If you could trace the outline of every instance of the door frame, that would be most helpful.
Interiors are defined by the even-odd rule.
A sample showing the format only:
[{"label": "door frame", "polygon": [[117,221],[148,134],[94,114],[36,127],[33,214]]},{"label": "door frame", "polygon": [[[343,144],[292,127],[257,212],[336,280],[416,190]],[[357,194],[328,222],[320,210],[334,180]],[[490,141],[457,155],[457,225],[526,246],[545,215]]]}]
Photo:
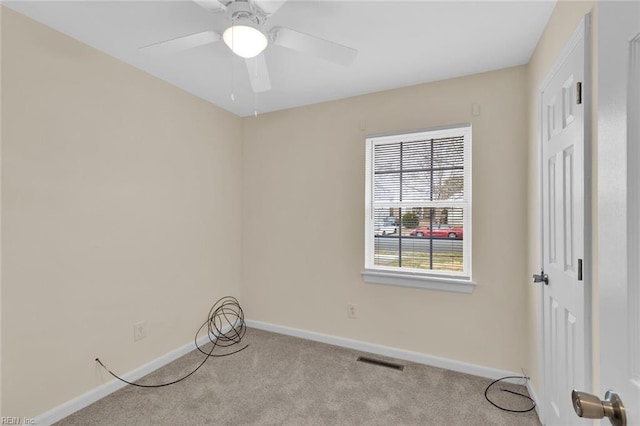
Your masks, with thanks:
[{"label": "door frame", "polygon": [[[593,386],[592,313],[592,213],[591,179],[592,175],[592,121],[591,112],[592,98],[591,53],[591,12],[583,17],[578,26],[563,48],[560,54],[556,58],[550,70],[540,84],[538,90],[538,125],[539,135],[538,170],[539,180],[537,197],[539,208],[539,261],[542,268],[544,257],[544,244],[545,238],[543,229],[544,213],[546,206],[543,199],[543,151],[544,135],[543,122],[544,106],[542,100],[544,89],[559,70],[578,43],[584,39],[584,80],[582,86],[583,93],[582,97],[584,112],[583,131],[584,143],[584,243],[583,280],[584,290],[585,374],[586,391],[591,391]],[[546,418],[546,398],[548,393],[545,381],[546,368],[550,368],[545,364],[544,307],[543,286],[541,282],[536,290],[538,302],[537,311],[537,349],[540,386],[538,390],[539,400],[536,405],[539,418],[544,425]]]},{"label": "door frame", "polygon": [[[628,126],[627,116],[631,107],[634,113],[639,109],[639,100],[627,93],[629,62],[629,46],[623,42],[638,43],[637,39],[629,39],[636,33],[640,16],[640,5],[636,2],[605,2],[599,5],[598,18],[599,22],[598,137],[598,180],[599,268],[599,344],[600,362],[599,367],[600,397],[606,390],[611,389],[619,393],[626,406],[629,423],[638,424],[640,409],[632,398],[637,395],[628,377],[620,366],[625,366],[630,374],[638,374],[637,356],[637,347],[620,348],[620,338],[637,345],[638,319],[629,316],[638,311],[640,268],[637,261],[640,255],[640,173],[640,148],[637,144],[640,137],[640,128]],[[604,227],[613,222],[618,226]]]}]

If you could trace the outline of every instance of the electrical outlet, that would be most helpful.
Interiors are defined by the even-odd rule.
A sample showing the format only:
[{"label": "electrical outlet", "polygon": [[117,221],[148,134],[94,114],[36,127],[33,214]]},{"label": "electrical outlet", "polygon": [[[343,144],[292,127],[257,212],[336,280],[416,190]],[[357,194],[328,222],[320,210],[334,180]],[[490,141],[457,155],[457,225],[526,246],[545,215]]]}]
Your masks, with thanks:
[{"label": "electrical outlet", "polygon": [[136,322],[133,326],[134,336],[134,342],[138,341],[146,337],[147,335],[146,321],[142,321],[137,323]]},{"label": "electrical outlet", "polygon": [[347,305],[347,312],[348,318],[353,319],[357,319],[358,317],[358,312],[357,305],[351,303]]}]

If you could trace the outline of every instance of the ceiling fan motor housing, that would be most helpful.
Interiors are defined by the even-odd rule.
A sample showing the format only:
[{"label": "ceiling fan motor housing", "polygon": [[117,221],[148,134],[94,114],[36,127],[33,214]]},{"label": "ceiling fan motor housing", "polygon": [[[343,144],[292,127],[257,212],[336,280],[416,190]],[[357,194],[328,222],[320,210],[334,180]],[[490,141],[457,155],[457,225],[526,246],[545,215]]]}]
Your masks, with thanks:
[{"label": "ceiling fan motor housing", "polygon": [[228,18],[235,24],[241,22],[253,24],[255,26],[262,27],[266,19],[266,15],[259,8],[249,1],[243,0],[237,0],[230,3],[226,9]]}]

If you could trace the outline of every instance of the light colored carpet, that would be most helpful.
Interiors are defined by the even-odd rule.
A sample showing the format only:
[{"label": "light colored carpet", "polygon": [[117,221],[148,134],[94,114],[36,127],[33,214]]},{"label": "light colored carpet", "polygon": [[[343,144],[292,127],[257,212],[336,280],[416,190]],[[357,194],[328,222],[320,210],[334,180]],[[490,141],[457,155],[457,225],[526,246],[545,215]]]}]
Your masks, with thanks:
[{"label": "light colored carpet", "polygon": [[[185,381],[163,388],[147,389],[128,386],[57,423],[62,425],[369,425],[541,425],[534,411],[516,414],[499,410],[485,400],[484,391],[491,380],[418,364],[390,359],[324,344],[249,328],[242,342],[250,345],[244,351],[225,358],[212,358],[197,372]],[[142,379],[140,383],[148,384],[174,380],[194,368],[204,355],[194,351]],[[530,402],[497,388],[489,394],[497,402],[517,411],[531,406]],[[404,364],[404,371],[399,371],[355,361],[360,354]],[[525,394],[524,386],[508,385],[499,385]]]}]

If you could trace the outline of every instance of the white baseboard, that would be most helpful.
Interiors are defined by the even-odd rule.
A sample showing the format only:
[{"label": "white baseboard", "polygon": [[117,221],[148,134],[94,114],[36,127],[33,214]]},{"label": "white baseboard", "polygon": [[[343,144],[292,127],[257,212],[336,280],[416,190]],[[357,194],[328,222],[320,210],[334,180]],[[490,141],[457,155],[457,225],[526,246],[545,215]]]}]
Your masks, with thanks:
[{"label": "white baseboard", "polygon": [[277,325],[253,320],[245,320],[247,327],[254,328],[277,333],[333,345],[370,353],[413,362],[450,370],[496,380],[497,379],[508,376],[520,376],[521,374],[508,371],[463,362],[415,352],[335,336]]},{"label": "white baseboard", "polygon": [[[123,382],[114,379],[48,411],[36,417],[34,421],[36,425],[48,426],[99,400],[120,389],[128,385]],[[195,344],[191,342],[180,347],[145,364],[127,373],[121,375],[122,378],[128,381],[133,382],[170,363],[196,349]],[[199,346],[206,345],[209,341],[209,337],[205,335],[196,340]]]},{"label": "white baseboard", "polygon": [[535,410],[538,416],[538,419],[542,420],[543,419],[540,405],[538,404],[538,400],[536,392],[531,380],[528,380],[526,386],[528,392],[530,397],[532,398],[535,404]]}]

